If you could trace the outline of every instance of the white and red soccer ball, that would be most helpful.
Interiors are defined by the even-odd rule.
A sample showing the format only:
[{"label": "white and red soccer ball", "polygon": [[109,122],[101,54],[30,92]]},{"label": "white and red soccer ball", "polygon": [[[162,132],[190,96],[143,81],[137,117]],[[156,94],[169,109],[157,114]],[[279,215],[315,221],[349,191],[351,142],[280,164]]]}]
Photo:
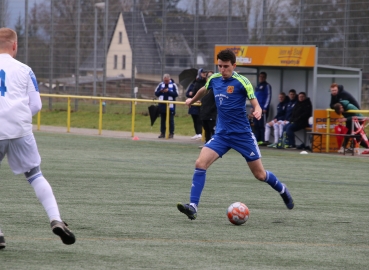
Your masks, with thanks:
[{"label": "white and red soccer ball", "polygon": [[250,214],[249,211],[248,207],[243,203],[241,202],[235,202],[230,205],[227,210],[227,216],[230,222],[235,225],[241,225],[245,223],[248,219]]}]

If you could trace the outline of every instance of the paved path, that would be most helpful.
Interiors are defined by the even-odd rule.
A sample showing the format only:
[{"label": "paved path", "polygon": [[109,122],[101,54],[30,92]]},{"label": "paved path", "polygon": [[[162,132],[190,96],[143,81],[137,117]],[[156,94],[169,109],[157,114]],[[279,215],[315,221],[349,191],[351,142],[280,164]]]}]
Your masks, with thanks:
[{"label": "paved path", "polygon": [[99,135],[99,129],[75,128],[70,128],[69,134],[66,127],[62,127],[41,125],[39,130],[37,130],[37,125],[33,125],[33,130],[35,133],[38,132],[63,133],[68,134],[85,135],[89,136],[106,137],[118,138],[127,139],[135,139],[147,141],[164,141],[170,143],[174,142],[177,143],[187,143],[197,145],[199,146],[204,144],[199,140],[191,140],[191,136],[183,136],[175,134],[173,139],[159,139],[158,137],[159,133],[143,133],[135,132],[134,137],[133,138],[131,132],[120,131],[102,130],[101,135]]},{"label": "paved path", "polygon": [[[41,125],[39,132],[37,129],[37,125],[33,125],[33,131],[36,132],[63,133],[67,134],[84,135],[88,136],[105,137],[119,138],[126,139],[132,139],[131,132],[119,131],[103,130],[101,135],[98,134],[98,129],[76,128],[70,128],[69,134],[66,127],[49,126],[45,126]],[[201,140],[191,140],[190,136],[174,135],[173,139],[158,139],[158,133],[143,133],[135,132],[135,139],[146,141],[159,141],[171,143],[183,143],[195,145],[200,146],[204,144]],[[368,159],[369,155],[355,155],[355,157],[364,157]],[[301,152],[301,150],[287,149],[283,151],[296,151]],[[321,154],[334,155],[338,155],[335,153],[323,153]],[[352,154],[346,154],[346,157],[352,157]],[[339,155],[343,154],[338,154]]]}]

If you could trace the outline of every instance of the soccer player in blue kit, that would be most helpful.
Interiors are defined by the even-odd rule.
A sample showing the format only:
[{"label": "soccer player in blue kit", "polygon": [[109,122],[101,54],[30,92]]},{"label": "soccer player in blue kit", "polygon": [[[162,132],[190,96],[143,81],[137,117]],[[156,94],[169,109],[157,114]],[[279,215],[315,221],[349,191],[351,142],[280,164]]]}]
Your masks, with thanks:
[{"label": "soccer player in blue kit", "polygon": [[205,85],[197,93],[194,97],[186,100],[186,105],[190,106],[204,96],[208,89],[213,89],[218,115],[215,134],[203,147],[198,158],[195,163],[195,170],[193,176],[190,194],[190,204],[177,203],[178,210],[188,216],[189,219],[193,220],[197,218],[197,210],[201,194],[205,184],[206,176],[206,171],[210,166],[214,162],[225,154],[232,148],[241,154],[245,159],[249,167],[255,178],[268,184],[279,193],[288,209],[293,209],[294,203],[291,195],[286,186],[271,172],[265,170],[261,161],[261,155],[254,135],[251,130],[246,110],[246,99],[249,99],[254,109],[253,114],[255,118],[260,119],[262,115],[262,110],[254,94],[253,87],[247,78],[238,74],[234,71],[236,67],[236,57],[233,51],[229,50],[223,50],[217,54],[218,67],[219,72],[212,75]]}]

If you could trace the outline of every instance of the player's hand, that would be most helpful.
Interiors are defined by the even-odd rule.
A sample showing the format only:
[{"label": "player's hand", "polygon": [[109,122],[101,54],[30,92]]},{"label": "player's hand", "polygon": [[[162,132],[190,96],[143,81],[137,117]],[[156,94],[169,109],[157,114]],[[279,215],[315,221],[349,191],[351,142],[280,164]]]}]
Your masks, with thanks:
[{"label": "player's hand", "polygon": [[252,113],[254,117],[258,120],[260,120],[262,115],[261,111],[255,111]]},{"label": "player's hand", "polygon": [[188,98],[188,100],[187,98],[185,102],[188,107],[191,107],[191,104],[192,98]]}]

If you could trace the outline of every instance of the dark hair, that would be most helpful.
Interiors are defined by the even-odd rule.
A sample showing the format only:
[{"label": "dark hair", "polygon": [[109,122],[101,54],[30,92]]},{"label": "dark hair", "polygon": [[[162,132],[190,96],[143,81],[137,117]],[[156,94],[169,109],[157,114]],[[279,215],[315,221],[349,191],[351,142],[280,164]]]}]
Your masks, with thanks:
[{"label": "dark hair", "polygon": [[304,92],[300,92],[298,95],[302,94],[303,95],[306,97],[306,93]]},{"label": "dark hair", "polygon": [[207,71],[206,73],[206,77],[208,77],[210,73],[213,74],[215,73],[212,71]]},{"label": "dark hair", "polygon": [[217,60],[219,59],[225,62],[228,61],[230,61],[232,65],[236,63],[236,57],[233,51],[232,51],[228,49],[220,51],[217,55]]},{"label": "dark hair", "polygon": [[291,92],[296,94],[296,90],[295,89],[292,89],[290,90],[289,91],[290,94]]},{"label": "dark hair", "polygon": [[335,103],[333,107],[334,109],[337,114],[341,114],[340,109],[342,105],[341,103],[336,103],[336,105]]},{"label": "dark hair", "polygon": [[265,77],[266,79],[267,77],[267,73],[265,72],[260,72],[259,75],[264,75]]},{"label": "dark hair", "polygon": [[287,95],[283,92],[280,92],[279,95],[281,95],[285,97]]}]

